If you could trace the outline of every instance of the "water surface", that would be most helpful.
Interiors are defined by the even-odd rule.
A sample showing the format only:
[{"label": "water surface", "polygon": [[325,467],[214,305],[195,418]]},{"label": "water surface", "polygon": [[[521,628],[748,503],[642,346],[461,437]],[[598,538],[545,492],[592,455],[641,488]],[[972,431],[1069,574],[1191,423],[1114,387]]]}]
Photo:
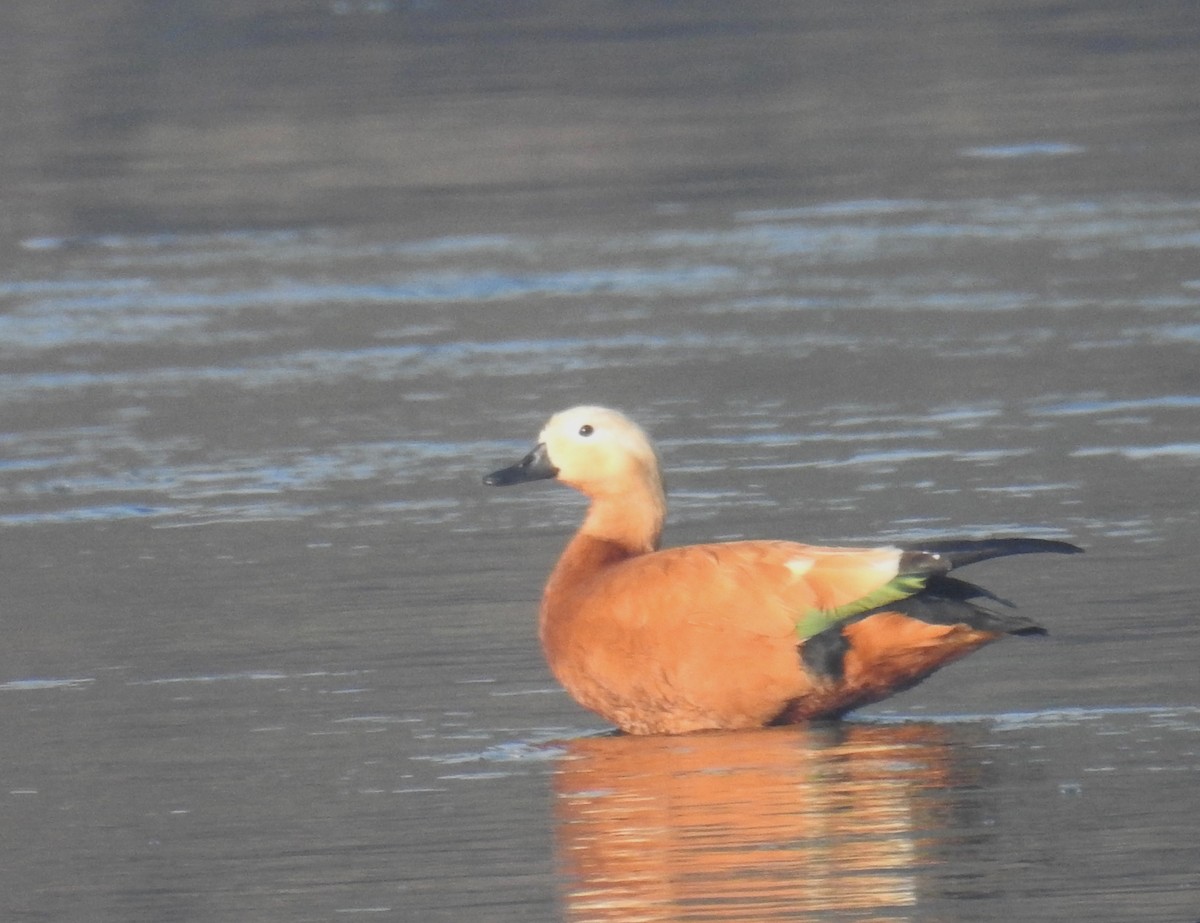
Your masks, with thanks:
[{"label": "water surface", "polygon": [[[1198,30],[1181,6],[1139,12],[1002,3],[816,7],[627,5],[590,11],[426,3],[187,5],[9,4],[0,146],[0,526],[5,638],[0,654],[0,892],[5,920],[202,920],[1195,920],[1200,910],[1194,832],[1200,767],[1194,550],[1200,543],[1200,195],[1194,82]],[[656,740],[616,738],[557,689],[537,651],[533,613],[544,576],[583,509],[577,496],[548,484],[490,492],[479,475],[520,457],[549,413],[582,400],[622,406],[653,431],[670,474],[670,543],[758,536],[858,542],[1018,533],[1080,542],[1087,556],[995,562],[972,574],[1052,630],[1049,639],[999,644],[841,725]]]}]

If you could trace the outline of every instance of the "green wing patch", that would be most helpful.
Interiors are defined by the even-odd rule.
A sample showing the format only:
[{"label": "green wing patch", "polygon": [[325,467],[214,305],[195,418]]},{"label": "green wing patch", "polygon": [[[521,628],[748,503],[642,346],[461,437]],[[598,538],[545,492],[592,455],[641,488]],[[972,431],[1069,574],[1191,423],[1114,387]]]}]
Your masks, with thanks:
[{"label": "green wing patch", "polygon": [[802,640],[808,639],[822,631],[853,616],[911,596],[923,589],[927,579],[926,575],[901,574],[869,594],[847,603],[829,610],[815,609],[803,613],[796,623],[796,635]]}]

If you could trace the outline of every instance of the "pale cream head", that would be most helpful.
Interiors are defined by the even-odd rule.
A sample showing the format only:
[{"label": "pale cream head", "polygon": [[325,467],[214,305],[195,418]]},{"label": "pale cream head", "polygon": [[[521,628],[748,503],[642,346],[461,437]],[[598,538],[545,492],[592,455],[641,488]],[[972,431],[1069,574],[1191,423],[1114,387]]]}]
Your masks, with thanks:
[{"label": "pale cream head", "polygon": [[648,436],[638,425],[618,411],[598,406],[577,406],[555,414],[540,432],[539,442],[544,445],[549,462],[558,470],[557,479],[593,497],[650,487],[661,492],[661,477],[658,457]]}]

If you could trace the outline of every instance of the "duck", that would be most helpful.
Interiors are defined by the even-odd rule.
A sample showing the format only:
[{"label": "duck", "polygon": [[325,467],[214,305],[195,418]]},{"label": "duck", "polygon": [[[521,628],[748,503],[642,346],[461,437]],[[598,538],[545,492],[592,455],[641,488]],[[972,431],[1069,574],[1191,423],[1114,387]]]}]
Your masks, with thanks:
[{"label": "duck", "polygon": [[953,538],[863,547],[821,546],[786,540],[741,540],[661,548],[667,503],[659,455],[647,433],[624,413],[607,407],[584,405],[555,413],[541,430],[534,447],[520,461],[484,476],[486,486],[502,487],[553,479],[582,493],[590,501],[582,523],[566,546],[547,580],[538,613],[538,635],[550,671],[575,701],[628,734],[669,734],[754,728],[836,719],[916,685],[939,669],[1006,635],[1043,636],[1047,629],[1011,609],[1013,604],[949,573],[959,567],[993,558],[1032,553],[1074,554],[1083,550],[1070,542],[1030,537]]}]

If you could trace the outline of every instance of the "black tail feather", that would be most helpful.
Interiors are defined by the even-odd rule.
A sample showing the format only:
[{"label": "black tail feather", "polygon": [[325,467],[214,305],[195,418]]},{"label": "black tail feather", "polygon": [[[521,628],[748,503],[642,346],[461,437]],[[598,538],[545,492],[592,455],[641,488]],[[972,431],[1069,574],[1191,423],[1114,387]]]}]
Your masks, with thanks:
[{"label": "black tail feather", "polygon": [[1083,552],[1082,548],[1064,541],[1030,538],[991,538],[979,540],[960,540],[954,539],[904,543],[899,546],[904,552],[901,561],[901,572],[913,574],[934,574],[945,573],[953,569],[988,559],[1020,554],[1041,553],[1073,554]]},{"label": "black tail feather", "polygon": [[931,593],[942,599],[966,602],[975,599],[985,599],[996,603],[1008,608],[1016,608],[1015,603],[993,593],[985,588],[957,578],[944,575],[933,575],[928,579],[924,592]]},{"label": "black tail feather", "polygon": [[925,588],[913,596],[878,608],[872,611],[892,611],[932,624],[964,624],[976,630],[1015,635],[1046,635],[1047,630],[1030,619],[1014,612],[997,612],[972,602],[976,598],[985,598],[1012,608],[1013,603],[1002,599],[982,588],[958,579],[941,575],[934,575],[929,578]]}]

